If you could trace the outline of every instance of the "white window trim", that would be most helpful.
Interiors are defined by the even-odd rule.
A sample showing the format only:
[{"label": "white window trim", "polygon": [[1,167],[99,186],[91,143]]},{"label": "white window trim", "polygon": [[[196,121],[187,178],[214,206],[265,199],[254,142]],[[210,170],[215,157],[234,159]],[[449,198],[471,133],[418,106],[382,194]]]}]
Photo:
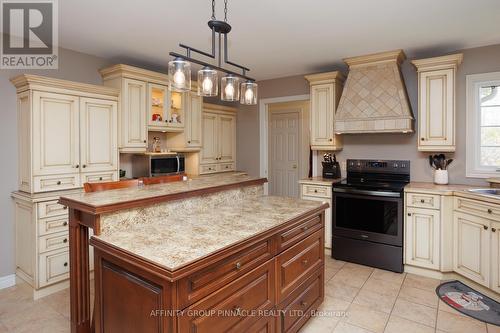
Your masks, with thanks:
[{"label": "white window trim", "polygon": [[480,152],[478,148],[480,137],[479,129],[480,114],[478,111],[479,102],[478,97],[479,96],[478,91],[481,86],[486,85],[500,85],[500,72],[490,72],[492,73],[487,73],[468,75],[466,77],[466,115],[467,113],[466,124],[466,176],[472,178],[479,178],[500,177],[500,169],[486,168],[482,168],[478,165]]}]

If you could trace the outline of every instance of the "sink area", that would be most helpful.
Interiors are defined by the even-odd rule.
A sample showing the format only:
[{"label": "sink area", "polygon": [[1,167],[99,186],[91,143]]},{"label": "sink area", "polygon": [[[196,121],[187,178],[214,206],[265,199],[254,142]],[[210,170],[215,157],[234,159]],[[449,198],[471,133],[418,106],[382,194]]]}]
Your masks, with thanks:
[{"label": "sink area", "polygon": [[500,196],[500,189],[491,188],[489,189],[484,188],[480,189],[470,189],[466,191],[470,192],[483,195],[494,196]]}]

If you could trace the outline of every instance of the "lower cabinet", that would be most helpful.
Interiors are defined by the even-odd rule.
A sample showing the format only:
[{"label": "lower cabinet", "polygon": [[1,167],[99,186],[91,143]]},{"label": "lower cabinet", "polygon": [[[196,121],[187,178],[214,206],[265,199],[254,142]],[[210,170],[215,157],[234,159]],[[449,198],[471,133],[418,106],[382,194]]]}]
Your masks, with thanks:
[{"label": "lower cabinet", "polygon": [[436,210],[407,207],[407,213],[405,229],[406,234],[405,257],[406,264],[418,266],[433,269],[440,269],[440,211]]},{"label": "lower cabinet", "polygon": [[454,243],[453,247],[454,257],[454,271],[482,285],[489,286],[490,278],[490,243],[491,238],[490,231],[490,221],[476,216],[459,212],[455,212],[454,217]]},{"label": "lower cabinet", "polygon": [[495,292],[500,293],[500,222],[492,222],[491,229],[492,233],[491,244],[491,281],[490,286]]},{"label": "lower cabinet", "polygon": [[325,220],[324,227],[325,233],[324,237],[325,241],[325,248],[331,249],[332,245],[332,214],[333,210],[332,203],[332,185],[330,184],[320,185],[307,183],[307,181],[301,181],[301,199],[324,202],[328,202],[329,206],[325,211]]}]

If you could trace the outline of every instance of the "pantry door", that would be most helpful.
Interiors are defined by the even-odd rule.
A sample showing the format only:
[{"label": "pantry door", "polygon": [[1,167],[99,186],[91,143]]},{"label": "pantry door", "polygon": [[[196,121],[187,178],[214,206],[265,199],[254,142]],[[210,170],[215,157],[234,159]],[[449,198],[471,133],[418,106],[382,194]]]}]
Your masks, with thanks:
[{"label": "pantry door", "polygon": [[309,101],[298,101],[296,102],[277,103],[268,105],[269,115],[269,145],[268,149],[269,155],[269,194],[272,195],[294,197],[299,197],[299,179],[304,177],[307,173],[307,165],[308,147],[307,143],[308,137],[306,127],[304,127],[304,118],[308,115]]}]

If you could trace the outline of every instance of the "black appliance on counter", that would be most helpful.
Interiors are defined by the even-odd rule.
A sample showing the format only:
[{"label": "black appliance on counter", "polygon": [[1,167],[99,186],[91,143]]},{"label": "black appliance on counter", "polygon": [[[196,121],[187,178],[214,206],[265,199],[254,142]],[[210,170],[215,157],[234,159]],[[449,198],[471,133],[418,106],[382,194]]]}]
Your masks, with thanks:
[{"label": "black appliance on counter", "polygon": [[332,258],[352,262],[397,272],[403,272],[403,189],[410,180],[410,161],[380,160],[357,160],[347,159],[347,178],[340,183],[333,185],[333,199]]},{"label": "black appliance on counter", "polygon": [[325,178],[334,179],[341,178],[341,174],[340,165],[336,158],[335,154],[333,154],[333,158],[331,153],[327,153],[323,155],[324,159],[322,162],[322,166],[323,168],[322,173],[322,177]]}]

